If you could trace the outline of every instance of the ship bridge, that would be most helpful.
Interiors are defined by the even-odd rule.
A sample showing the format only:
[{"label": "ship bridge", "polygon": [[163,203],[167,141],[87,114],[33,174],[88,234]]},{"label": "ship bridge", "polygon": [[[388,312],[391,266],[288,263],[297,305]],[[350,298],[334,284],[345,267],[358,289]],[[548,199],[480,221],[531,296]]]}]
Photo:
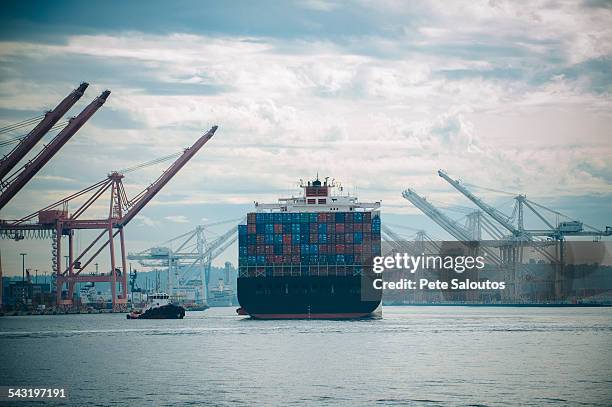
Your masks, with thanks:
[{"label": "ship bridge", "polygon": [[318,177],[314,180],[305,182],[301,180],[299,186],[303,190],[302,195],[297,197],[293,196],[289,198],[279,198],[277,203],[270,204],[255,202],[255,208],[257,212],[340,212],[363,211],[372,211],[380,208],[380,201],[368,203],[366,202],[359,202],[357,197],[344,192],[344,188],[333,180],[330,183],[327,176],[323,182]]}]

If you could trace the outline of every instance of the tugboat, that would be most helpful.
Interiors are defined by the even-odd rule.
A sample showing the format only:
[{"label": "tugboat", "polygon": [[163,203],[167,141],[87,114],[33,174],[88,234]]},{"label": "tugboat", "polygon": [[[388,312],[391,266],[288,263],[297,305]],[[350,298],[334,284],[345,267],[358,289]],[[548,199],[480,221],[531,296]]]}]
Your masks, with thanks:
[{"label": "tugboat", "polygon": [[185,310],[182,306],[173,304],[171,302],[168,294],[164,293],[157,293],[147,296],[148,304],[141,310],[137,310],[133,311],[127,315],[127,319],[183,319],[185,315]]}]

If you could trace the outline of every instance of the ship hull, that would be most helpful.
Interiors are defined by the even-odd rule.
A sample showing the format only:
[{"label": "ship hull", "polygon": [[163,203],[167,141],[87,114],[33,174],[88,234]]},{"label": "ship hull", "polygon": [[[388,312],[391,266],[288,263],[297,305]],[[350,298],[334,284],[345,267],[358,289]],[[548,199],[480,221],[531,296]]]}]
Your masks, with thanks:
[{"label": "ship hull", "polygon": [[185,309],[181,306],[176,305],[172,304],[162,306],[148,309],[141,313],[136,313],[134,312],[127,315],[127,319],[183,319],[185,315]]},{"label": "ship hull", "polygon": [[268,277],[264,278],[250,277],[238,279],[238,298],[241,308],[240,313],[247,314],[256,319],[345,319],[368,318],[375,316],[381,301],[381,290],[375,290],[370,283],[359,276],[324,276]]}]

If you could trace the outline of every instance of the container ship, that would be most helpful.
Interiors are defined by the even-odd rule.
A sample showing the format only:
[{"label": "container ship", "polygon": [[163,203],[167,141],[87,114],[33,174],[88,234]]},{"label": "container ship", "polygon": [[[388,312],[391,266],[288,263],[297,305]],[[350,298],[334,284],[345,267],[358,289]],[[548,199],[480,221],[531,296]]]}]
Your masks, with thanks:
[{"label": "container ship", "polygon": [[277,203],[267,204],[255,203],[255,211],[247,214],[247,225],[239,225],[239,272],[237,282],[237,295],[240,306],[237,313],[259,319],[341,319],[371,317],[379,313],[382,292],[373,288],[372,258],[381,254],[381,239],[380,202],[367,203],[359,202],[357,197],[344,193],[342,187],[327,178],[322,182],[317,178],[313,181],[301,182],[302,196],[287,198],[280,198]]}]

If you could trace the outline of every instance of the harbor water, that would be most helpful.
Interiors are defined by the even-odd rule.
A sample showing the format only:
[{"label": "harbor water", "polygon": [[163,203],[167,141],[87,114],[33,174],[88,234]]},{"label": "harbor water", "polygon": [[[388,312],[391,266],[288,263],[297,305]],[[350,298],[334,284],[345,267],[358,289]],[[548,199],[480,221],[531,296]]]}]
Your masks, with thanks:
[{"label": "harbor water", "polygon": [[612,405],[612,308],[418,307],[385,307],[382,319],[350,321],[291,320],[287,321],[262,321],[236,316],[233,308],[215,308],[202,312],[188,312],[185,320],[126,320],[124,314],[97,314],[8,317],[0,318],[0,386],[68,387],[68,405],[429,405]]}]

